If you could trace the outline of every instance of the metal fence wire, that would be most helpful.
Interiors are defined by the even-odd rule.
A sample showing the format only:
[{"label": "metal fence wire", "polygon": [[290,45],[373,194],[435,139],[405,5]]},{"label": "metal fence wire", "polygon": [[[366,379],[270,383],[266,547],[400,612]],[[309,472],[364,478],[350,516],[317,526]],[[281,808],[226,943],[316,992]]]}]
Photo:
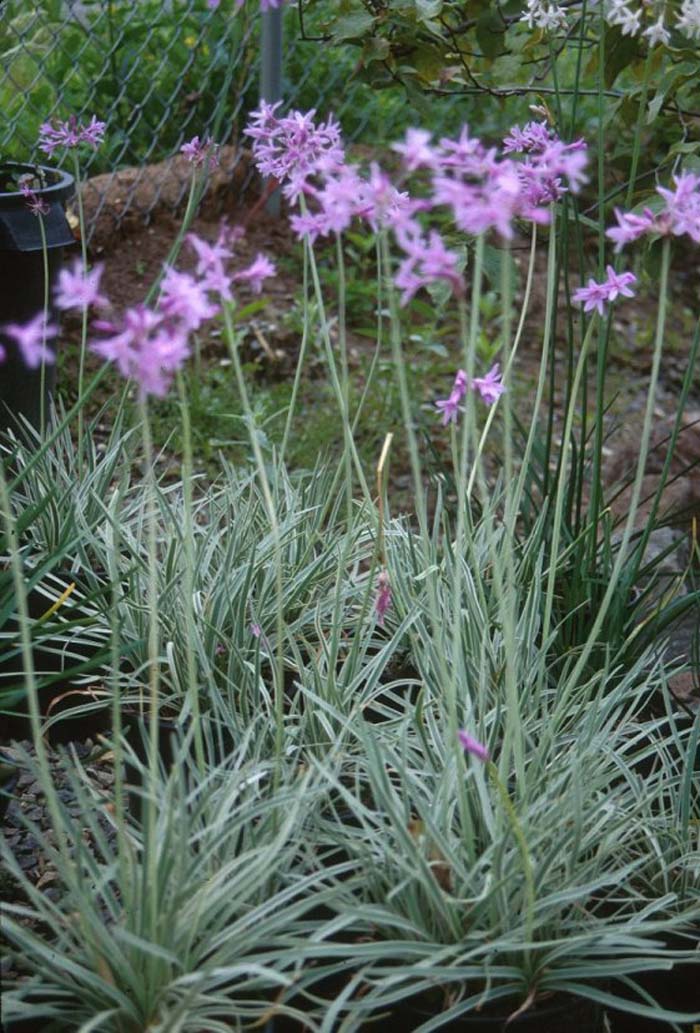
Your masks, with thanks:
[{"label": "metal fence wire", "polygon": [[[406,97],[399,91],[375,91],[351,78],[356,56],[351,47],[335,48],[299,38],[297,13],[293,5],[271,15],[283,19],[283,45],[280,49],[275,32],[263,31],[257,3],[250,2],[237,9],[234,0],[223,0],[213,11],[206,0],[38,0],[0,0],[0,159],[39,162],[44,157],[36,146],[40,124],[53,118],[87,120],[94,115],[108,124],[105,142],[97,151],[85,153],[81,172],[89,178],[93,197],[89,209],[92,224],[98,220],[107,195],[118,198],[117,224],[128,215],[147,218],[159,207],[178,209],[190,185],[187,164],[173,159],[183,143],[195,135],[208,136],[222,144],[222,175],[234,178],[243,153],[241,133],[247,116],[263,95],[301,108],[332,112],[341,120],[347,139],[374,144],[402,128],[407,116]],[[145,166],[163,162],[163,176],[146,176]]]}]

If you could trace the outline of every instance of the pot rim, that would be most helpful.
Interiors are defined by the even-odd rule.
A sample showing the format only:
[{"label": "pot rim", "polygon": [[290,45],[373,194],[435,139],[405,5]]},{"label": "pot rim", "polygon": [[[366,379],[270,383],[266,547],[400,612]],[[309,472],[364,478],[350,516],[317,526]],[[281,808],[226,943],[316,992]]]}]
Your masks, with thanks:
[{"label": "pot rim", "polygon": [[[34,191],[36,195],[50,202],[62,202],[68,200],[75,192],[75,181],[73,175],[65,170],[29,162],[0,161],[0,174],[6,171],[15,174],[22,171],[36,175],[47,183]],[[18,191],[0,191],[0,210],[11,210],[26,207],[26,199],[24,194]]]}]

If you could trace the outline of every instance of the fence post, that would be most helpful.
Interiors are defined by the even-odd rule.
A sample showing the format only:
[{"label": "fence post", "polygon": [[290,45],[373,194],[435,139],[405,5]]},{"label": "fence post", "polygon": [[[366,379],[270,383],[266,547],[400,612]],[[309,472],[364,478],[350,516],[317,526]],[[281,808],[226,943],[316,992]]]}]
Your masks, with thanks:
[{"label": "fence post", "polygon": [[[282,23],[283,11],[281,6],[269,9],[261,13],[262,23],[260,84],[260,99],[272,103],[282,99]],[[280,190],[275,190],[266,201],[266,209],[270,215],[280,216]]]}]

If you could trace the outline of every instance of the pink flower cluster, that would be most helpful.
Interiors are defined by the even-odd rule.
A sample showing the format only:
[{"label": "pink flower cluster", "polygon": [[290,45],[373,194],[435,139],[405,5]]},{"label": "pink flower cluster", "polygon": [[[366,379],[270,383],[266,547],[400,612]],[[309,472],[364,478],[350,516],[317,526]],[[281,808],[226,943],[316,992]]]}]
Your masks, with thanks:
[{"label": "pink flower cluster", "polygon": [[[30,369],[37,369],[43,363],[52,364],[55,360],[55,355],[47,345],[49,339],[55,337],[58,331],[56,326],[49,324],[43,312],[38,314],[26,324],[7,324],[1,327],[2,333],[14,343],[25,365]],[[5,349],[0,345],[0,362],[6,357]]]},{"label": "pink flower cluster", "polygon": [[392,598],[392,592],[388,572],[383,568],[377,578],[377,594],[375,602],[375,610],[378,626],[383,627],[386,614],[391,606]]},{"label": "pink flower cluster", "polygon": [[626,244],[630,243],[641,237],[649,234],[682,236],[687,234],[695,243],[700,243],[700,177],[691,173],[684,173],[674,177],[675,189],[658,187],[657,192],[663,200],[663,207],[656,214],[649,208],[645,208],[641,215],[630,212],[626,214],[616,207],[615,214],[618,225],[608,230],[606,236],[615,243],[615,252],[620,252]]},{"label": "pink flower cluster", "polygon": [[496,362],[484,377],[471,379],[471,385],[465,371],[460,369],[456,374],[451,394],[447,399],[439,400],[435,403],[437,409],[442,415],[442,424],[446,425],[457,420],[459,409],[469,387],[478,392],[484,402],[488,405],[494,404],[505,390],[500,373],[500,365]]},{"label": "pink flower cluster", "polygon": [[[189,335],[219,312],[219,301],[233,301],[232,288],[233,284],[246,284],[255,293],[260,293],[265,280],[275,274],[275,265],[260,253],[247,268],[231,273],[227,271],[225,263],[233,257],[232,244],[240,237],[240,230],[223,227],[216,242],[210,243],[191,233],[186,238],[198,256],[195,275],[165,267],[157,303],[152,309],[142,304],[127,310],[118,322],[102,318],[93,321],[93,329],[104,335],[90,342],[90,349],[104,359],[115,363],[121,374],[136,381],[142,396],[151,395],[161,397],[165,395],[177,370],[181,368],[189,354]],[[109,308],[109,301],[99,290],[104,266],[98,265],[86,272],[77,261],[72,268],[60,271],[54,292],[54,305],[60,310],[98,308]],[[26,365],[34,369],[43,361],[54,362],[53,353],[46,347],[46,340],[57,335],[57,328],[46,323],[41,313],[25,325],[11,324],[2,328],[4,334],[16,343]]]},{"label": "pink flower cluster", "polygon": [[45,216],[49,214],[50,208],[47,202],[42,198],[37,195],[30,185],[32,177],[29,173],[19,178],[19,184],[21,193],[25,197],[27,206],[30,212],[36,216]]},{"label": "pink flower cluster", "polygon": [[[463,128],[457,139],[445,138],[435,145],[429,131],[409,128],[403,141],[392,147],[401,156],[404,172],[402,180],[419,173],[417,196],[396,186],[375,163],[367,176],[355,165],[347,163],[338,125],[332,120],[316,125],[313,111],[278,117],[276,105],[263,104],[246,132],[252,137],[254,154],[259,171],[282,182],[285,195],[293,204],[303,200],[301,213],[292,215],[291,223],[298,235],[311,239],[345,230],[356,217],[367,221],[373,229],[389,227],[404,255],[395,282],[402,292],[401,304],[406,304],[421,287],[443,279],[460,295],[464,287],[459,254],[449,249],[438,231],[425,226],[418,213],[447,208],[457,229],[475,236],[494,229],[503,237],[511,238],[515,219],[548,221],[548,206],[567,190],[577,191],[585,180],[586,148],[582,141],[565,145],[547,126],[534,123],[513,130],[500,156]],[[517,160],[504,155],[521,150],[525,155]]]},{"label": "pink flower cluster", "polygon": [[43,123],[39,131],[39,147],[50,157],[57,148],[62,147],[73,149],[84,143],[96,149],[103,140],[106,124],[93,116],[90,122],[84,126],[78,123],[76,116],[72,115],[67,121],[54,124],[50,122]]},{"label": "pink flower cluster", "polygon": [[205,137],[202,141],[197,134],[189,141],[181,146],[180,151],[195,167],[200,167],[206,163],[208,168],[216,167],[219,164],[218,147],[210,138]]},{"label": "pink flower cluster", "polygon": [[260,107],[251,117],[251,122],[245,131],[253,140],[253,149],[257,166],[261,174],[286,183],[285,194],[292,200],[297,200],[311,177],[317,174],[337,171],[344,163],[344,152],[339,124],[330,117],[327,122],[314,123],[314,109],[306,113],[295,111],[284,117],[278,117],[276,112],[282,102],[271,104],[262,101]]},{"label": "pink flower cluster", "polygon": [[522,127],[514,126],[503,142],[503,153],[522,153],[526,156],[518,165],[517,170],[522,182],[524,192],[533,208],[559,200],[568,189],[575,193],[586,183],[585,169],[587,162],[587,145],[580,139],[566,145],[546,123],[533,121]]},{"label": "pink flower cluster", "polygon": [[247,283],[254,292],[260,293],[264,279],[275,274],[274,264],[260,254],[248,268],[232,274],[227,272],[225,262],[234,256],[230,246],[239,234],[224,227],[213,245],[192,233],[186,238],[196,252],[198,260],[194,275],[166,266],[155,308],[150,309],[143,305],[127,310],[120,325],[103,321],[95,322],[94,327],[108,336],[90,343],[92,351],[115,364],[123,376],[135,379],[142,395],[165,396],[176,371],[181,368],[189,354],[189,335],[219,312],[219,300],[231,301],[233,283]]},{"label": "pink flower cluster", "polygon": [[606,270],[606,279],[599,283],[590,278],[587,286],[577,289],[572,296],[572,301],[583,304],[585,313],[596,309],[601,317],[605,312],[605,305],[609,302],[614,301],[618,296],[633,297],[632,285],[636,283],[636,276],[630,272],[616,273],[612,265],[607,265]]}]

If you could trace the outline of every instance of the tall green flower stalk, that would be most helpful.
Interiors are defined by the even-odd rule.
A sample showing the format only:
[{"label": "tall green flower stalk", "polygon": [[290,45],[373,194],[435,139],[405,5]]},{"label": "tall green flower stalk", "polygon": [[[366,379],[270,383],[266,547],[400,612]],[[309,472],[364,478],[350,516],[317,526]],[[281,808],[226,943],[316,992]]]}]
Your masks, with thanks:
[{"label": "tall green flower stalk", "polygon": [[[78,209],[81,256],[83,272],[86,276],[88,269],[87,238],[82,191],[80,163],[77,151],[73,149],[73,170]],[[78,397],[80,401],[83,397],[85,366],[87,347],[88,306],[84,305],[82,309],[81,322],[81,335],[79,348]],[[81,405],[78,409],[78,445],[79,467],[78,473],[81,480],[83,475],[82,464],[82,447],[84,431],[84,412]]]},{"label": "tall green flower stalk", "polygon": [[223,309],[226,339],[233,366],[238,389],[246,420],[247,429],[254,456],[257,473],[270,525],[273,542],[275,567],[276,607],[276,645],[273,666],[275,742],[275,779],[280,780],[284,746],[284,662],[285,632],[282,547],[276,502],[271,489],[265,461],[256,430],[254,414],[251,407],[240,358],[239,349],[240,340],[234,326],[233,305],[224,301]]},{"label": "tall green flower stalk", "polygon": [[[146,542],[147,564],[146,602],[148,617],[148,668],[148,796],[146,813],[145,834],[148,844],[147,854],[152,867],[149,876],[155,879],[155,867],[157,860],[155,843],[158,808],[156,793],[159,764],[160,672],[160,637],[158,599],[158,555],[156,498],[157,488],[154,460],[153,441],[146,397],[138,396],[143,448],[143,466],[146,491],[145,507],[146,513]],[[149,916],[152,929],[157,921],[155,894]],[[145,709],[142,689],[139,703],[141,718]]]},{"label": "tall green flower stalk", "polygon": [[200,773],[205,771],[205,760],[200,713],[200,689],[195,647],[196,610],[194,600],[194,571],[195,565],[193,507],[193,489],[194,467],[189,402],[182,373],[178,369],[176,378],[183,432],[183,450],[182,471],[184,516],[183,533],[185,560],[183,575],[186,612],[185,617],[185,637],[187,676],[187,691],[192,717],[196,759]]},{"label": "tall green flower stalk", "polygon": [[[38,211],[38,216],[42,247],[43,286],[44,286],[43,308],[45,319],[45,326],[48,326],[49,312],[49,296],[50,280],[48,256],[48,248],[43,214]],[[46,363],[45,354],[43,351],[40,370],[40,439],[44,438],[46,423],[46,397]]]},{"label": "tall green flower stalk", "polygon": [[619,586],[620,576],[628,560],[628,550],[634,529],[641,496],[642,487],[648,455],[664,341],[664,334],[667,314],[671,240],[667,237],[663,240],[659,288],[659,297],[652,364],[639,447],[637,466],[629,500],[627,517],[607,586],[602,598],[595,618],[579,656],[567,680],[574,684],[581,674],[596,644],[598,635],[603,627],[612,600]]},{"label": "tall green flower stalk", "polygon": [[[347,361],[341,357],[341,373],[339,377],[329,326],[318,267],[313,247],[309,251],[311,275],[314,289],[322,338],[332,384],[340,411],[344,435],[345,454],[351,457],[352,464],[344,457],[346,499],[352,499],[352,469],[354,469],[365,500],[371,505],[371,495],[355,443],[349,409],[349,393]],[[339,244],[339,262],[342,266],[342,248]],[[344,307],[344,280],[343,282],[341,307]]]}]

